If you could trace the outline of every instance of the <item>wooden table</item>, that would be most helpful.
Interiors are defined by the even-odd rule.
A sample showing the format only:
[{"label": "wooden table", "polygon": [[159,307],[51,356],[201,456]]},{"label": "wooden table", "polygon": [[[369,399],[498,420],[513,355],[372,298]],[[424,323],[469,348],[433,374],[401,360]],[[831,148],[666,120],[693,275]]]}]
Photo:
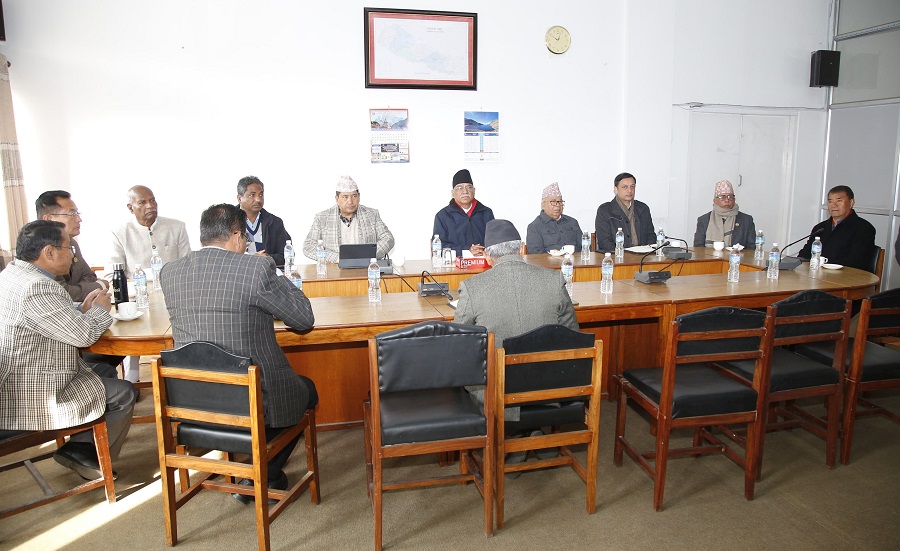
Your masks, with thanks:
[{"label": "wooden table", "polygon": [[[805,289],[819,289],[852,299],[859,299],[873,293],[879,281],[873,274],[853,269],[810,273],[805,265],[794,271],[782,271],[778,280],[770,282],[752,259],[752,251],[745,253],[740,283],[728,283],[726,279],[727,263],[724,255],[701,251],[695,260],[684,263],[682,273],[698,274],[671,278],[666,284],[645,285],[632,279],[616,279],[613,295],[602,295],[593,276],[600,254],[576,267],[576,281],[573,285],[577,316],[583,331],[591,332],[604,341],[604,360],[608,377],[627,368],[660,365],[667,330],[676,315],[724,304],[746,307],[762,307]],[[362,291],[354,296],[312,296],[310,300],[316,317],[315,328],[306,332],[293,331],[276,321],[276,335],[295,370],[315,380],[320,396],[317,420],[324,425],[358,424],[362,417],[361,403],[368,390],[366,340],[382,332],[424,320],[453,320],[454,311],[443,297],[422,298],[407,289],[399,278],[395,278],[396,288],[387,283],[381,304],[370,304]],[[116,322],[90,350],[108,354],[153,354],[172,346],[171,328],[161,295],[153,294],[149,314],[130,322]],[[365,286],[365,276],[339,270],[342,277],[304,282],[304,290],[323,290],[322,284],[339,293],[348,292],[357,285]],[[444,269],[434,276],[449,282],[469,277],[479,271]],[[543,254],[526,257],[530,263],[552,268],[558,260]],[[636,272],[639,255],[636,261],[620,263],[616,276]],[[414,261],[404,266],[406,279],[427,263]],[[679,265],[668,268],[675,274]]]}]

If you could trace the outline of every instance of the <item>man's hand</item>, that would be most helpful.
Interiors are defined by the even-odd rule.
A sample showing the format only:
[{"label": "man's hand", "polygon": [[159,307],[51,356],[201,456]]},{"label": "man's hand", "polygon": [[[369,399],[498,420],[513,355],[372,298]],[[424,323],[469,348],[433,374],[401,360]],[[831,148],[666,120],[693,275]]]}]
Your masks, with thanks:
[{"label": "man's hand", "polygon": [[90,309],[95,306],[102,308],[109,312],[111,304],[109,295],[102,289],[97,289],[92,291],[87,295],[82,303],[82,312],[85,313]]},{"label": "man's hand", "polygon": [[266,252],[265,250],[260,250],[255,253],[255,256],[269,256]]},{"label": "man's hand", "polygon": [[484,256],[484,251],[485,247],[483,245],[477,244],[473,244],[469,249],[473,256]]}]

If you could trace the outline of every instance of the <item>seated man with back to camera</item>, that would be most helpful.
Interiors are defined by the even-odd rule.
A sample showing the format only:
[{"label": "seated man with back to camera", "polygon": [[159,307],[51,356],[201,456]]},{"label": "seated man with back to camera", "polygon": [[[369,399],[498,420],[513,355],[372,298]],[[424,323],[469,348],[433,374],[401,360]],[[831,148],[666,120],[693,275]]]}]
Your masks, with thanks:
[{"label": "seated man with back to camera", "polygon": [[811,256],[811,247],[816,237],[820,238],[822,245],[822,256],[827,258],[829,262],[872,272],[876,230],[873,225],[858,215],[853,208],[855,203],[853,190],[847,186],[841,185],[830,189],[827,196],[830,218],[814,226],[807,242],[797,256],[808,261]]},{"label": "seated man with back to camera", "polygon": [[349,176],[341,176],[336,185],[335,200],[337,204],[316,214],[312,225],[303,245],[303,254],[309,258],[315,260],[318,240],[323,240],[326,256],[325,260],[329,263],[338,263],[340,244],[376,244],[376,258],[386,258],[395,242],[392,234],[380,217],[379,211],[359,204],[360,195],[357,183]]},{"label": "seated man with back to camera", "polygon": [[752,216],[740,211],[735,201],[735,196],[732,184],[727,179],[715,183],[713,202],[713,210],[698,217],[693,246],[698,247],[713,247],[715,241],[722,241],[727,248],[739,243],[746,248],[750,248],[755,244],[756,230]]},{"label": "seated man with back to camera", "polygon": [[581,251],[582,230],[577,220],[562,213],[565,204],[558,184],[555,182],[544,188],[542,195],[541,206],[542,212],[527,226],[526,243],[528,254],[546,253],[551,250],[561,250],[564,245],[575,245],[575,251]]},{"label": "seated man with back to camera", "polygon": [[[74,304],[66,290],[54,279],[68,272],[75,252],[64,224],[54,221],[40,220],[23,225],[17,239],[17,258],[0,273],[0,339],[4,344],[0,349],[0,430],[33,431],[61,429],[89,423],[105,413],[111,458],[115,459],[119,454],[131,426],[135,395],[131,383],[116,378],[115,367],[104,364],[88,364],[79,356],[79,349],[95,343],[112,323],[109,296],[101,289],[92,290],[80,304]],[[87,480],[102,477],[92,434],[89,430],[74,435],[54,453],[54,459]]]},{"label": "seated man with back to camera", "polygon": [[644,203],[634,199],[636,191],[636,178],[630,173],[624,172],[614,177],[614,199],[598,207],[595,219],[596,252],[615,252],[615,238],[618,228],[622,229],[624,236],[624,244],[626,248],[635,246],[656,244],[656,236],[649,207]]},{"label": "seated man with back to camera", "polygon": [[[248,358],[262,370],[264,418],[267,427],[286,427],[296,424],[308,409],[317,406],[318,396],[313,381],[295,373],[275,338],[274,321],[276,317],[295,330],[303,331],[313,328],[314,316],[308,298],[285,277],[276,275],[275,262],[271,256],[246,255],[246,213],[235,205],[219,204],[208,208],[201,214],[200,229],[201,249],[166,265],[161,272],[161,281],[171,321],[175,348],[199,341],[210,342],[233,354]],[[299,440],[299,436],[268,461],[268,480],[269,488],[284,490],[290,486],[283,468]],[[253,504],[253,496],[231,494],[243,504]],[[245,479],[240,483],[250,485],[252,481]]]}]

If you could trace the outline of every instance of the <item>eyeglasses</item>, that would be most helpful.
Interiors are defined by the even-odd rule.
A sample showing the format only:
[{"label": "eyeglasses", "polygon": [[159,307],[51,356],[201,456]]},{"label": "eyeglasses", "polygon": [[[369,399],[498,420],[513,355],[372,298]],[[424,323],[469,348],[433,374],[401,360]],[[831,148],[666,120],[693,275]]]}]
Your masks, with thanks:
[{"label": "eyeglasses", "polygon": [[552,201],[548,201],[549,205],[556,207],[565,205],[565,201],[563,200],[550,200]]},{"label": "eyeglasses", "polygon": [[55,213],[51,215],[59,216],[76,217],[81,217],[81,213],[77,211],[76,212],[68,213]]},{"label": "eyeglasses", "polygon": [[74,257],[76,255],[76,251],[75,246],[64,247],[62,246],[53,246],[56,248],[60,250],[65,250],[67,249],[71,251]]},{"label": "eyeglasses", "polygon": [[468,191],[472,191],[474,188],[474,186],[469,184],[459,184],[461,185],[454,186],[453,190],[457,192]]},{"label": "eyeglasses", "polygon": [[735,200],[735,195],[733,194],[728,194],[726,195],[718,195],[717,194],[716,199],[723,201],[729,200],[731,201]]}]

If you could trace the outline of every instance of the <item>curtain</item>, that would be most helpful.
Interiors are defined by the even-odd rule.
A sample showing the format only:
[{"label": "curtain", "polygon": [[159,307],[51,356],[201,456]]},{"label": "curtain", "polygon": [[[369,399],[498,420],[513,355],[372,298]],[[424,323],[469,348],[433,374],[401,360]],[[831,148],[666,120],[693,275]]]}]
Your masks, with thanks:
[{"label": "curtain", "polygon": [[4,238],[0,233],[0,257],[1,268],[16,250],[13,242],[22,226],[28,221],[27,208],[18,143],[15,125],[9,75],[9,65],[5,56],[0,53],[0,164],[2,170],[7,216],[7,234]]}]

